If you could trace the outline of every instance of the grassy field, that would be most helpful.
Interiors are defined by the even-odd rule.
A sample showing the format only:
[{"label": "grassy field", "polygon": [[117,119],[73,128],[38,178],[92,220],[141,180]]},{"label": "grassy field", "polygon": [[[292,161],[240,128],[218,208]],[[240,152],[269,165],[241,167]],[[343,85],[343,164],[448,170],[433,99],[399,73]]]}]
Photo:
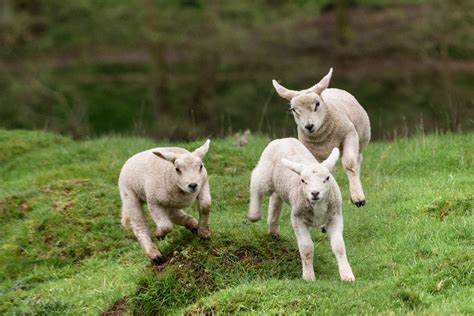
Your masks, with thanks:
[{"label": "grassy field", "polygon": [[[108,137],[78,142],[51,133],[0,130],[0,217],[2,229],[0,236],[0,313],[47,313],[98,314],[107,311],[131,313],[226,313],[231,312],[262,313],[375,314],[404,313],[429,314],[474,313],[474,246],[474,134],[421,135],[388,143],[372,143],[364,155],[363,182],[369,204],[359,210],[348,202],[347,182],[339,165],[337,175],[344,199],[345,237],[348,254],[356,279],[356,284],[344,284],[339,280],[337,268],[325,235],[314,228],[316,281],[312,284],[302,281],[299,255],[289,221],[289,207],[283,211],[281,240],[273,240],[266,235],[265,219],[253,225],[245,220],[248,197],[249,175],[268,139],[264,137],[252,137],[247,148],[237,148],[231,138],[213,141],[205,162],[211,177],[213,208],[211,216],[212,239],[203,242],[183,228],[176,228],[165,240],[156,242],[170,260],[163,269],[152,268],[131,232],[120,228],[120,203],[116,183],[121,164],[134,153],[160,144],[138,138]],[[180,144],[192,149],[201,142]]]}]

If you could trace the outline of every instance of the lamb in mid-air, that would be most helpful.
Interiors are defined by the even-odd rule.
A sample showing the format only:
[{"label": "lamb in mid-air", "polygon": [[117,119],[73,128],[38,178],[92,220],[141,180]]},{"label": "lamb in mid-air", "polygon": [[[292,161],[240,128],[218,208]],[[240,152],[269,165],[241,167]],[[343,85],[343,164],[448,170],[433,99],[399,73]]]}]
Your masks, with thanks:
[{"label": "lamb in mid-air", "polygon": [[280,96],[290,101],[290,110],[293,114],[296,123],[298,127],[298,138],[311,152],[319,161],[326,159],[335,146],[342,151],[342,164],[349,181],[351,200],[358,208],[366,204],[366,200],[360,179],[360,174],[362,159],[362,151],[368,144],[370,140],[370,123],[367,113],[354,97],[346,91],[332,88],[327,88],[332,76],[332,67],[329,72],[320,82],[308,89],[299,91],[286,89],[273,79],[274,88]]},{"label": "lamb in mid-air", "polygon": [[291,221],[296,237],[303,267],[303,279],[310,281],[315,279],[313,264],[314,245],[309,230],[310,226],[324,227],[326,229],[332,250],[336,258],[339,269],[340,278],[344,281],[353,282],[355,278],[347,259],[343,237],[343,223],[341,194],[338,186],[330,171],[332,170],[339,157],[339,150],[334,148],[328,158],[320,164],[305,146],[295,138],[286,138],[272,141],[264,150],[258,163],[252,173],[250,188],[250,202],[248,217],[252,222],[261,219],[261,211],[262,199],[265,194],[270,194],[268,213],[268,230],[271,235],[278,236],[280,216],[283,200],[291,206]]},{"label": "lamb in mid-air", "polygon": [[[157,226],[156,237],[161,239],[172,230],[174,224],[181,225],[196,233],[201,237],[206,238],[210,236],[209,223],[209,216],[211,204],[211,198],[207,172],[202,161],[209,148],[210,140],[207,140],[203,145],[192,152],[177,147],[161,148],[156,148],[141,152],[128,159],[121,171],[118,183],[122,202],[122,226],[127,227],[130,223],[134,233],[150,259],[157,264],[163,263],[165,259],[152,241],[143,213],[143,203],[147,203],[153,219]],[[196,200],[198,201],[199,209],[199,221],[182,210],[190,206]]]}]

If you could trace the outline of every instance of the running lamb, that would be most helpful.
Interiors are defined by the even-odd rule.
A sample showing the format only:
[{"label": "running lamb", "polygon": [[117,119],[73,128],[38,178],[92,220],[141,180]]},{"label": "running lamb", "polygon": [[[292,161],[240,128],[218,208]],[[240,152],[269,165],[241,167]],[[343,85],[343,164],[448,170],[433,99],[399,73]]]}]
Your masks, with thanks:
[{"label": "running lamb", "polygon": [[339,269],[340,278],[344,281],[351,282],[356,281],[347,258],[343,236],[343,224],[341,194],[338,186],[330,171],[332,170],[339,157],[339,150],[334,148],[328,158],[320,164],[305,146],[295,138],[286,138],[272,141],[264,150],[258,163],[252,173],[250,188],[250,205],[247,217],[252,221],[258,221],[261,216],[261,205],[264,194],[270,194],[268,214],[268,233],[274,236],[279,236],[279,222],[283,200],[291,206],[291,221],[295,233],[302,262],[304,280],[313,281],[315,278],[313,264],[314,245],[309,230],[310,226],[324,227],[326,229],[332,250],[336,258]]}]

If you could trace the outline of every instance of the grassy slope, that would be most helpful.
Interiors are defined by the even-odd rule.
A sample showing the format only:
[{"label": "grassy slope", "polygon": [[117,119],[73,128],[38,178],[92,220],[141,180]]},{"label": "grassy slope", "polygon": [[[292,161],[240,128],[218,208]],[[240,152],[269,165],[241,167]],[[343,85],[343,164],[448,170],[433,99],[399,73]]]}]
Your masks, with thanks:
[{"label": "grassy slope", "polygon": [[[183,312],[226,312],[245,311],[359,313],[413,312],[436,313],[453,312],[474,313],[473,269],[474,147],[474,134],[429,136],[370,145],[365,155],[363,179],[369,204],[360,210],[348,203],[347,182],[339,168],[338,177],[345,201],[345,236],[348,253],[357,281],[353,286],[339,282],[335,261],[329,249],[326,236],[314,229],[316,283],[307,283],[300,280],[301,266],[286,207],[282,219],[282,239],[275,241],[266,236],[265,220],[251,225],[244,220],[247,204],[249,175],[268,139],[254,136],[246,149],[236,149],[232,139],[218,140],[212,143],[206,162],[211,178],[213,209],[211,220],[214,235],[211,240],[203,242],[184,229],[178,228],[157,245],[172,259],[162,271],[153,270],[130,232],[123,232],[119,225],[120,202],[116,188],[116,179],[122,163],[133,153],[157,145],[144,139],[112,137],[80,142],[48,133],[0,130],[0,217],[2,229],[0,236],[0,312],[49,312],[100,313],[126,295],[128,310]],[[195,143],[184,146],[194,148]]]}]

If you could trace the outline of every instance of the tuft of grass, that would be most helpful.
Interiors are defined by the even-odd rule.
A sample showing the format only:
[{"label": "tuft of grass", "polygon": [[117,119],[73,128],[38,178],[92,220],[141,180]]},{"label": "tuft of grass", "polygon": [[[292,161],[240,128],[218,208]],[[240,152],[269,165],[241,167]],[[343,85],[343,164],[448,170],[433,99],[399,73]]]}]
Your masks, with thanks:
[{"label": "tuft of grass", "polygon": [[[214,140],[205,162],[209,172],[213,200],[211,216],[212,239],[203,241],[179,226],[157,245],[170,260],[160,269],[151,266],[131,231],[120,228],[120,200],[116,186],[119,171],[125,160],[136,152],[161,145],[146,139],[112,136],[78,142],[67,138],[39,131],[0,131],[0,218],[2,229],[0,236],[0,313],[33,314],[69,313],[82,314],[113,312],[142,314],[307,313],[341,314],[362,313],[472,314],[474,253],[472,249],[474,225],[472,210],[474,198],[474,134],[420,135],[387,143],[374,143],[365,151],[362,176],[368,204],[361,210],[350,204],[347,181],[339,165],[336,176],[344,198],[345,239],[349,258],[356,277],[356,284],[343,284],[339,279],[336,264],[325,234],[314,228],[316,282],[309,283],[301,280],[301,264],[289,217],[289,207],[284,207],[281,224],[281,238],[277,240],[267,237],[265,220],[252,224],[245,219],[250,174],[269,138],[252,135],[248,147],[238,148],[232,138]],[[173,144],[193,150],[199,142]],[[189,212],[197,217],[197,210],[191,207]]]},{"label": "tuft of grass", "polygon": [[442,219],[449,215],[471,217],[474,209],[474,195],[470,195],[466,196],[463,195],[459,196],[452,196],[448,198],[438,198],[429,205],[426,209],[426,211]]}]

